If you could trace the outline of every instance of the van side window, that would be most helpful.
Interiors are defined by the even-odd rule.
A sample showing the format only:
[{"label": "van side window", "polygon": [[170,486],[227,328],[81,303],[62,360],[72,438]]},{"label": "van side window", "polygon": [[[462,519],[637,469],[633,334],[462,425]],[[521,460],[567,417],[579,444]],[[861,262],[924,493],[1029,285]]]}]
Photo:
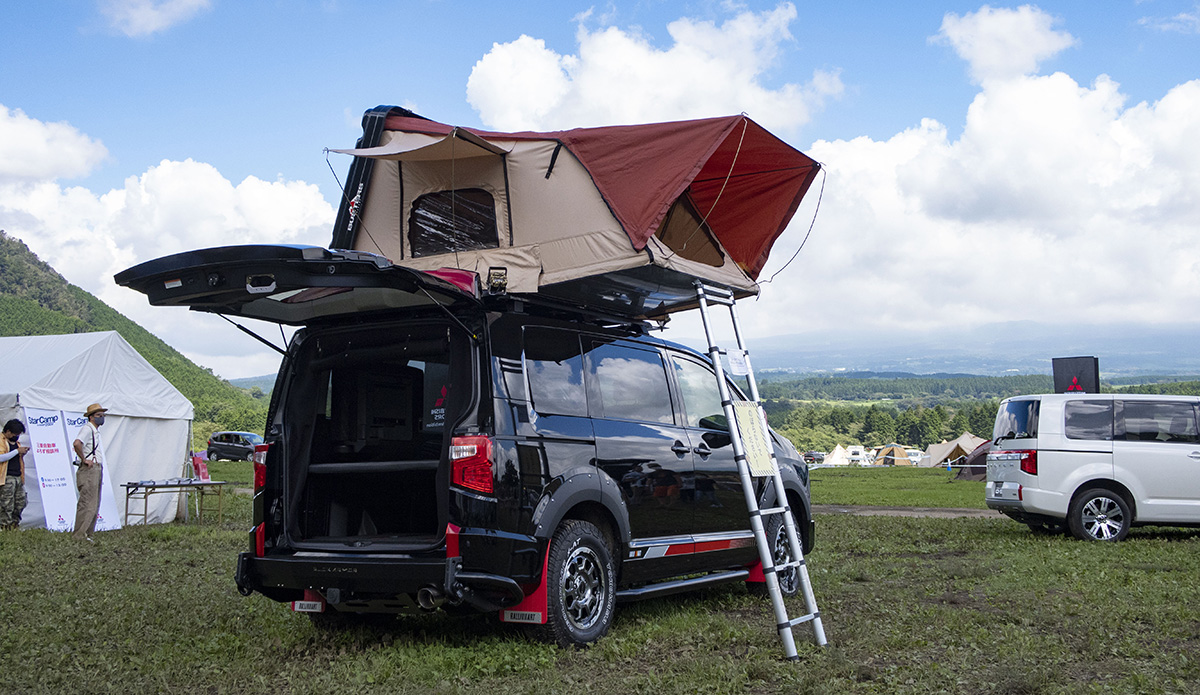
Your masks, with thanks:
[{"label": "van side window", "polygon": [[587,402],[583,381],[583,368],[581,350],[578,335],[571,331],[534,327],[527,327],[524,331],[524,358],[533,410],[541,414],[552,414],[578,416],[587,416]]},{"label": "van side window", "polygon": [[666,374],[661,356],[655,351],[595,342],[588,356],[589,380],[596,388],[589,390],[598,401],[599,417],[634,420],[670,424],[675,423]]},{"label": "van side window", "polygon": [[1113,403],[1109,401],[1080,401],[1066,401],[1065,408],[1065,434],[1068,439],[1083,440],[1100,440],[1107,441],[1113,439]]},{"label": "van side window", "polygon": [[478,188],[468,188],[448,191],[440,191],[419,196],[413,203],[409,221],[409,243],[413,258],[463,250],[497,248],[499,244],[494,198],[488,191]]},{"label": "van side window", "polygon": [[1151,441],[1185,443],[1196,443],[1200,441],[1194,406],[1190,403],[1178,402],[1132,401],[1122,401],[1124,436],[1125,441]]},{"label": "van side window", "polygon": [[717,382],[713,370],[689,360],[671,357],[675,368],[676,377],[687,418],[688,427],[702,427],[710,429],[728,430],[728,424],[722,405]]}]

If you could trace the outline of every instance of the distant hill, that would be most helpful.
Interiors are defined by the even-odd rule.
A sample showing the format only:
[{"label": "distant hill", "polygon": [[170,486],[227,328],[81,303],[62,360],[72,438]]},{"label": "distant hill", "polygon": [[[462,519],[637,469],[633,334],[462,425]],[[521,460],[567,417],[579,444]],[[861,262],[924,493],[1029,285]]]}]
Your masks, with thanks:
[{"label": "distant hill", "polygon": [[[1200,323],[1188,318],[1168,325],[1149,325],[1130,322],[1110,325],[1077,324],[1058,326],[1025,321],[993,324],[972,329],[931,332],[888,331],[864,334],[848,324],[844,331],[828,331],[802,335],[774,336],[752,340],[749,345],[758,375],[774,380],[811,376],[815,373],[846,375],[856,372],[873,372],[872,377],[902,375],[964,374],[992,376],[1050,374],[1052,357],[1098,356],[1102,378],[1136,377],[1145,378],[1149,375],[1200,375]],[[705,341],[674,337],[676,341],[695,346]]]},{"label": "distant hill", "polygon": [[215,429],[262,431],[265,421],[266,400],[252,398],[249,394],[214,375],[210,369],[200,367],[140,326],[84,290],[69,283],[49,265],[37,258],[22,241],[0,231],[0,336],[44,335],[115,330],[195,406],[195,431],[198,438]]}]

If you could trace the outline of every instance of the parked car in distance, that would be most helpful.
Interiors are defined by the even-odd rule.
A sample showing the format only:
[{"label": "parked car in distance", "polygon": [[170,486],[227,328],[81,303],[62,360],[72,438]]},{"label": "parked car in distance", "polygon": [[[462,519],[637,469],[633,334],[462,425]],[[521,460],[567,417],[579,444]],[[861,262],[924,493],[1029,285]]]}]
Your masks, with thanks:
[{"label": "parked car in distance", "polygon": [[803,454],[803,458],[805,462],[811,464],[822,463],[825,458],[825,453],[817,451],[808,451]]},{"label": "parked car in distance", "polygon": [[1200,526],[1200,398],[1187,396],[1071,393],[1021,396],[1003,400],[997,412],[992,449],[987,456],[986,504],[1035,530],[1057,532],[1067,530],[1081,540],[1120,541],[1134,525]]},{"label": "parked car in distance", "polygon": [[210,437],[207,444],[207,457],[209,461],[223,460],[251,461],[255,446],[264,442],[263,437],[255,433],[232,431],[214,432]]},{"label": "parked car in distance", "polygon": [[[268,446],[255,453],[255,489],[249,547],[239,555],[234,581],[245,596],[256,592],[306,614],[320,627],[347,625],[372,615],[437,609],[444,604],[498,615],[501,621],[526,624],[538,637],[564,646],[591,643],[607,633],[617,603],[651,598],[725,582],[743,582],[758,592],[765,582],[715,371],[706,356],[648,333],[648,325],[538,297],[484,294],[473,274],[456,282],[401,266],[373,254],[287,246],[207,248],[151,261],[118,275],[118,282],[147,293],[153,302],[298,325],[284,356],[266,424]],[[806,465],[789,440],[769,432],[784,490],[759,477],[752,484],[761,506],[790,510],[806,554],[814,545]],[[777,568],[793,557],[782,512],[763,522]],[[801,590],[795,565],[776,571],[784,597]],[[729,382],[734,400],[746,398]]]}]

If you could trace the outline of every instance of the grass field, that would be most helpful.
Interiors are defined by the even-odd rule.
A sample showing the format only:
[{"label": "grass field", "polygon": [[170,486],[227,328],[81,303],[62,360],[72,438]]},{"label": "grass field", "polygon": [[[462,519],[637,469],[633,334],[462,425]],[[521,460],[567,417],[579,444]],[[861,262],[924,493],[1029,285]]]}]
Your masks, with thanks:
[{"label": "grass field", "polygon": [[231,505],[224,524],[151,526],[99,534],[94,546],[41,530],[0,535],[0,638],[6,658],[0,670],[0,693],[114,692],[233,693],[558,693],[1177,693],[1200,692],[1200,530],[1135,529],[1125,543],[1102,546],[1035,534],[1008,520],[819,516],[817,548],[809,564],[830,644],[823,649],[811,645],[806,628],[798,628],[801,663],[783,662],[769,606],[738,586],[619,607],[610,635],[586,651],[563,650],[526,639],[522,632],[486,616],[415,616],[335,634],[318,633],[305,618],[261,597],[241,598],[231,582],[235,554],[245,546],[249,501],[241,496]]},{"label": "grass field", "polygon": [[941,468],[888,467],[847,467],[810,470],[810,491],[812,503],[820,504],[963,508],[986,508],[984,501],[984,481],[955,480],[954,475]]}]

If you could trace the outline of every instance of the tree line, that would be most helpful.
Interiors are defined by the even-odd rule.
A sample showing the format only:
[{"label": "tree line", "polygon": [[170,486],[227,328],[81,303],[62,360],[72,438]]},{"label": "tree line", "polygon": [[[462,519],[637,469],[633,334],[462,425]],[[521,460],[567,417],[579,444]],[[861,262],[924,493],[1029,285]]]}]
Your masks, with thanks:
[{"label": "tree line", "polygon": [[862,445],[870,447],[896,443],[925,449],[931,444],[956,438],[966,432],[990,439],[998,401],[953,402],[927,407],[919,405],[903,409],[891,405],[808,403],[771,399],[763,402],[770,424],[781,434],[787,437],[802,451],[830,451],[837,445]]}]

